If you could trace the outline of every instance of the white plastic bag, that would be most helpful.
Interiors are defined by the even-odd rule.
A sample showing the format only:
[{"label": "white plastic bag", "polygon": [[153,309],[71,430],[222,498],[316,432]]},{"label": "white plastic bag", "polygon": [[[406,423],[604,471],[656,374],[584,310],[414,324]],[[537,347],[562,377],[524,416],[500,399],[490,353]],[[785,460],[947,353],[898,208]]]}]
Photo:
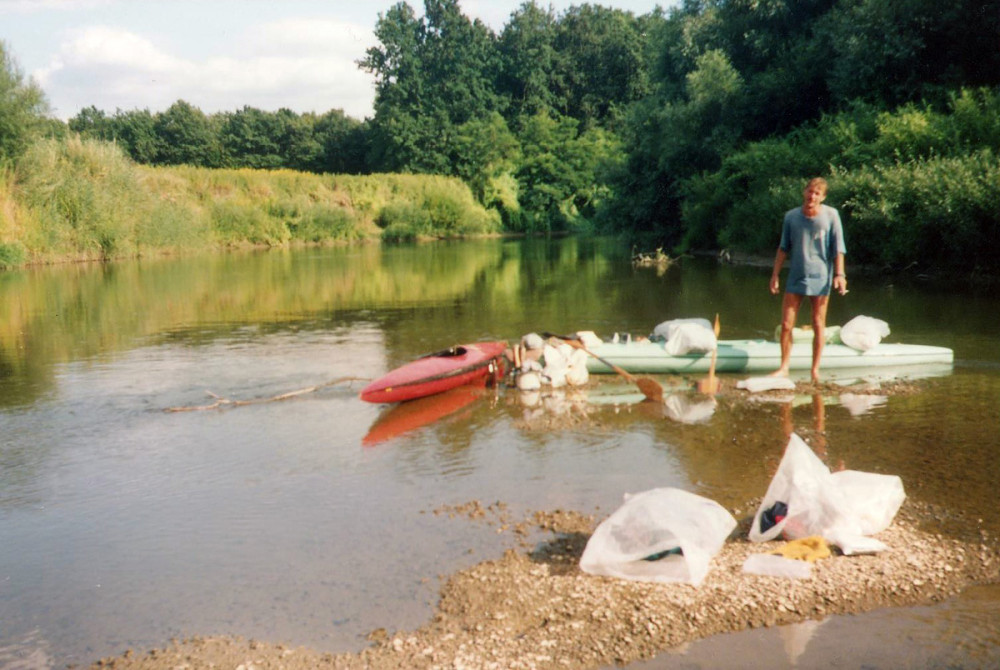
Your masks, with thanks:
[{"label": "white plastic bag", "polygon": [[701,318],[680,318],[662,322],[655,327],[652,334],[653,338],[661,338],[668,341],[672,338],[678,328],[691,324],[703,327],[712,330],[713,326],[707,319]]},{"label": "white plastic bag", "polygon": [[565,377],[567,383],[571,386],[580,386],[586,384],[589,380],[589,372],[586,365],[588,354],[584,351],[580,349],[575,349],[569,356],[568,364]]},{"label": "white plastic bag", "polygon": [[885,321],[867,316],[858,316],[845,323],[840,330],[840,338],[843,343],[852,348],[863,351],[867,351],[880,343],[882,339],[890,334],[889,326]]},{"label": "white plastic bag", "polygon": [[849,470],[835,472],[831,476],[840,492],[850,504],[854,518],[858,524],[862,535],[874,535],[888,528],[905,499],[905,494],[901,480],[898,476],[886,475]]},{"label": "white plastic bag", "polygon": [[688,353],[709,352],[717,348],[717,338],[711,326],[705,326],[699,323],[683,323],[672,330],[671,336],[664,345],[665,351],[671,355],[683,355]]},{"label": "white plastic bag", "polygon": [[845,554],[874,552],[885,549],[885,544],[868,537],[888,527],[905,498],[902,482],[897,476],[851,471],[832,473],[801,439],[793,433],[784,455],[755,516],[749,534],[751,540],[757,542],[769,541],[781,536],[788,540],[817,535],[840,547]]},{"label": "white plastic bag", "polygon": [[639,581],[701,583],[706,575],[712,558],[720,549],[736,525],[736,521],[730,513],[715,501],[675,488],[657,488],[626,497],[624,504],[596,528],[581,557],[580,566],[584,572]]}]

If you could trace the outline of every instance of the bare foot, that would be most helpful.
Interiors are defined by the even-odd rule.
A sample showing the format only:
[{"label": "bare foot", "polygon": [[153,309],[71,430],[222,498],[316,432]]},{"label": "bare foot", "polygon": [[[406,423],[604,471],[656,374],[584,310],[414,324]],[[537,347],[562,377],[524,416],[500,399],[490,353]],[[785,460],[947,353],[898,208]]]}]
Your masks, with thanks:
[{"label": "bare foot", "polygon": [[770,377],[787,378],[789,375],[789,369],[782,367],[768,375]]}]

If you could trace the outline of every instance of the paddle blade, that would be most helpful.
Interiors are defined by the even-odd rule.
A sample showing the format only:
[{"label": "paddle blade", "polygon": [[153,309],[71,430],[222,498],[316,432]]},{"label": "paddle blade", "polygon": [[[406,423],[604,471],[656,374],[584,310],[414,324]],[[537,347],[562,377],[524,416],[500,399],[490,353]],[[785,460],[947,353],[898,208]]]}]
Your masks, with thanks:
[{"label": "paddle blade", "polygon": [[652,379],[647,377],[637,378],[635,382],[640,390],[648,400],[659,402],[663,402],[663,388],[659,383]]}]

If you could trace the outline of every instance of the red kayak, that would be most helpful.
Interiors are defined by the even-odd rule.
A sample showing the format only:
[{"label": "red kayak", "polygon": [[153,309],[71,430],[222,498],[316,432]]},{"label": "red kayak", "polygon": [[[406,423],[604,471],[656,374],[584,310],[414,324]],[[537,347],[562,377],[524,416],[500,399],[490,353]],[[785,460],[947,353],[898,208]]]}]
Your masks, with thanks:
[{"label": "red kayak", "polygon": [[504,352],[509,345],[504,340],[461,345],[442,351],[426,355],[396,369],[366,386],[360,393],[360,398],[364,401],[375,403],[387,403],[404,401],[431,395],[474,382],[497,381],[504,375]]}]

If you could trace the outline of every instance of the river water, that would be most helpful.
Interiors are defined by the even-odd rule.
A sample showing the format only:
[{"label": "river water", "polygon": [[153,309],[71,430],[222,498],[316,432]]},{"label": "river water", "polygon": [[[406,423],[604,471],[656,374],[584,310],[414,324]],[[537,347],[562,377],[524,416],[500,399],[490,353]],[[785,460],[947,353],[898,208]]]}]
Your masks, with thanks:
[{"label": "river water", "polygon": [[[953,347],[957,361],[952,373],[921,380],[918,393],[873,399],[834,394],[768,403],[697,407],[700,400],[679,392],[674,406],[701,411],[701,421],[639,403],[635,389],[614,376],[602,378],[579,396],[556,394],[527,403],[510,389],[452,399],[446,415],[421,427],[418,412],[361,403],[356,394],[365,382],[423,353],[478,339],[514,340],[531,331],[647,334],[663,319],[720,314],[723,338],[770,337],[777,321],[780,300],[767,292],[768,268],[720,266],[711,260],[685,259],[664,271],[632,267],[627,255],[606,240],[485,241],[394,247],[315,249],[38,268],[0,275],[0,668],[52,668],[163,645],[176,636],[230,634],[333,651],[360,650],[370,630],[416,628],[430,618],[442,576],[516,546],[510,534],[434,511],[475,500],[506,503],[515,517],[537,509],[563,508],[604,515],[618,507],[624,493],[675,485],[735,506],[763,493],[791,428],[808,436],[832,463],[901,476],[909,496],[955,507],[997,531],[1000,429],[1000,299],[966,289],[852,273],[850,295],[830,301],[830,324],[864,313],[889,322],[893,340]],[[988,585],[936,606],[898,609],[711,638],[638,667],[714,667],[759,658],[761,668],[837,664],[848,667],[985,667],[1000,663],[1000,593]],[[260,399],[317,386],[323,388],[283,401],[182,412],[165,409]],[[662,378],[665,386],[681,388],[685,380]]]}]

